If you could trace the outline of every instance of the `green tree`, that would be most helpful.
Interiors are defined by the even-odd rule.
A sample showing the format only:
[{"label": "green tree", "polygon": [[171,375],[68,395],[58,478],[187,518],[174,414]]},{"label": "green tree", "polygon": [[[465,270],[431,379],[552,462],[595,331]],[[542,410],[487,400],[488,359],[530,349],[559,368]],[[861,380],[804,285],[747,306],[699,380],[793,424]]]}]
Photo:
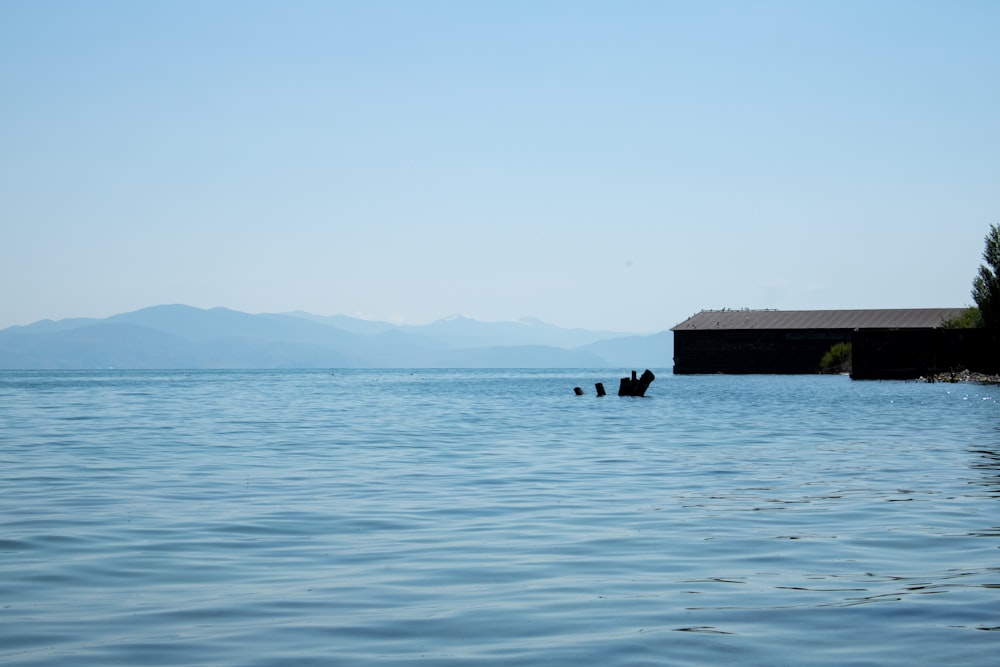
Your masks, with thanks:
[{"label": "green tree", "polygon": [[822,357],[820,363],[820,372],[826,374],[850,373],[852,369],[852,344],[849,342],[841,342],[833,345]]},{"label": "green tree", "polygon": [[990,328],[1000,328],[1000,226],[993,224],[985,239],[985,248],[982,256],[986,264],[981,265],[973,284],[972,296],[978,306],[984,326]]},{"label": "green tree", "polygon": [[972,306],[962,311],[959,315],[943,321],[941,326],[945,329],[958,329],[979,328],[983,326],[982,317],[978,307]]}]

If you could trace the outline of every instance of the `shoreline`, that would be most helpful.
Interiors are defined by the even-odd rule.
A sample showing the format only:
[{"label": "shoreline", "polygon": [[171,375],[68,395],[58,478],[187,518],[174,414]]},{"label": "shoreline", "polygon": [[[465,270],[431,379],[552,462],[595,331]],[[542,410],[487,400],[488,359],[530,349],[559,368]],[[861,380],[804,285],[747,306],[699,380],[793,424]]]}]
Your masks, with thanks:
[{"label": "shoreline", "polygon": [[929,383],[941,382],[950,383],[968,383],[991,384],[1000,384],[1000,375],[988,374],[965,370],[938,373],[925,377],[919,379]]}]

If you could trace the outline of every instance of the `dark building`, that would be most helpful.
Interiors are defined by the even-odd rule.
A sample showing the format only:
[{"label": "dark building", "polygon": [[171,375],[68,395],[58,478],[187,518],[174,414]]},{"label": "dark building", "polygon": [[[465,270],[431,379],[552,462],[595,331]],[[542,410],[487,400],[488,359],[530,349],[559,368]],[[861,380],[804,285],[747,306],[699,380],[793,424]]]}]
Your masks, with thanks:
[{"label": "dark building", "polygon": [[940,328],[943,322],[962,313],[964,308],[929,308],[922,309],[781,311],[777,310],[738,310],[702,311],[674,327],[674,374],[709,374],[716,373],[739,374],[809,374],[818,372],[821,358],[835,343],[850,342],[856,331],[929,330]]}]

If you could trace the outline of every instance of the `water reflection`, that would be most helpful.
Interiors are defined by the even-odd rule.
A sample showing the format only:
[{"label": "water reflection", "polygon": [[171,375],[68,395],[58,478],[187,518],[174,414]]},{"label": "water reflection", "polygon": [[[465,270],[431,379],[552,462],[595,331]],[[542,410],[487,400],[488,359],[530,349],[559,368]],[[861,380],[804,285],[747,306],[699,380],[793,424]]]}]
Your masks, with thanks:
[{"label": "water reflection", "polygon": [[976,447],[969,450],[976,458],[971,462],[970,467],[979,474],[979,477],[972,482],[985,487],[991,496],[1000,496],[1000,450]]}]

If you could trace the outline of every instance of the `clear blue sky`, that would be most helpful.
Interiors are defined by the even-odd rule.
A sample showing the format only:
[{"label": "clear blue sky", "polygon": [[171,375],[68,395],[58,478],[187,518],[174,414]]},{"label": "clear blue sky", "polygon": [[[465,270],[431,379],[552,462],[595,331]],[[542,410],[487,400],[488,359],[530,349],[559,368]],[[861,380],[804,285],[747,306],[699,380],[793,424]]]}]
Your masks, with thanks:
[{"label": "clear blue sky", "polygon": [[167,302],[265,313],[300,309],[415,324],[458,313],[489,321],[532,316],[563,326],[646,332],[664,331],[702,308],[876,308],[965,306],[990,223],[1000,223],[1000,3],[994,0],[777,2],[566,1],[101,1],[0,0],[0,327],[74,316],[100,317]]}]

